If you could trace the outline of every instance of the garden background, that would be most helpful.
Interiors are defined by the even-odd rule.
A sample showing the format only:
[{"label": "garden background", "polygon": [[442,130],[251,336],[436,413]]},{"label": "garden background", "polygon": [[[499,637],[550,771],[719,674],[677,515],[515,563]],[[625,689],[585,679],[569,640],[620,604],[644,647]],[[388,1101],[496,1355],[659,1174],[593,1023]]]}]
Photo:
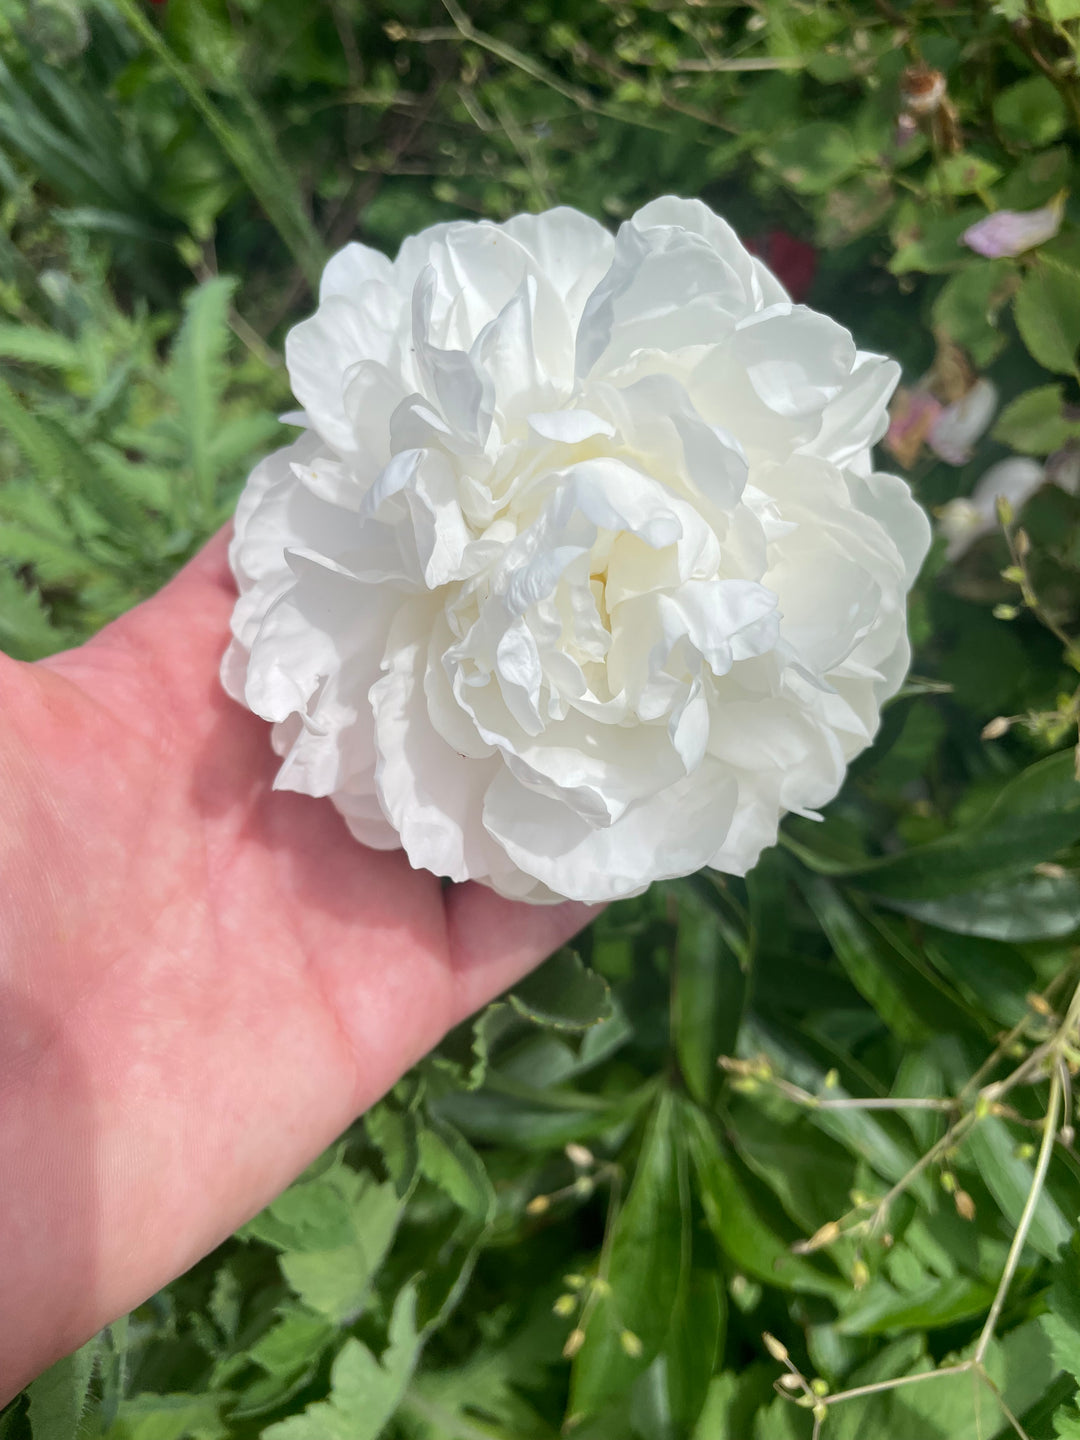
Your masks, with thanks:
[{"label": "garden background", "polygon": [[[795,820],[745,882],[706,874],[612,907],[577,944],[449,1039],[276,1203],[194,1270],[43,1377],[0,1416],[2,1439],[543,1440],[568,1432],[582,1440],[978,1440],[1080,1436],[1080,1154],[1074,1144],[1080,969],[1080,789],[1073,778],[1080,662],[1080,199],[1080,0],[517,0],[4,0],[0,7],[0,647],[28,660],[79,641],[160,585],[227,517],[253,459],[281,441],[275,416],[290,406],[280,348],[287,327],[308,312],[324,257],[353,236],[390,251],[424,224],[572,204],[614,225],[655,194],[701,195],[736,226],[793,291],[902,363],[906,390],[883,458],[938,515],[999,459],[1025,454],[1032,497],[933,549],[911,603],[914,673],[821,826]],[[980,255],[961,237],[991,210],[1045,210],[1047,239],[1019,254]],[[974,386],[990,428],[963,420]],[[961,434],[933,428],[948,408]]]}]

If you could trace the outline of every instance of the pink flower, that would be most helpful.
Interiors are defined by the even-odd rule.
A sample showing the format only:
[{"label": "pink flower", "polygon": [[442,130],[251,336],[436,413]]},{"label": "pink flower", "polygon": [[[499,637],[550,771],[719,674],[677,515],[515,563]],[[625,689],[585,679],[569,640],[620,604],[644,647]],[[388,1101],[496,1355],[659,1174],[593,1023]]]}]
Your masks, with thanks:
[{"label": "pink flower", "polygon": [[968,228],[963,234],[962,241],[979,254],[989,258],[1017,256],[1042,244],[1056,235],[1060,229],[1064,208],[1064,197],[1059,195],[1049,205],[1029,211],[1002,210],[992,213]]},{"label": "pink flower", "polygon": [[905,469],[910,469],[917,459],[931,429],[941,415],[944,407],[928,390],[899,387],[890,411],[890,423],[883,441],[886,447]]}]

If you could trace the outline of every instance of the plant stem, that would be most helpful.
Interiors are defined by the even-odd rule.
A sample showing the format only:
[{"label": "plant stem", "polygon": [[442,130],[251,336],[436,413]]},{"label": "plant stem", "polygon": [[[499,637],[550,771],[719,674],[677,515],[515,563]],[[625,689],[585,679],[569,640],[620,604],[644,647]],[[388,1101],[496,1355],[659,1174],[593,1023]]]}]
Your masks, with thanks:
[{"label": "plant stem", "polygon": [[975,1351],[974,1363],[981,1366],[994,1332],[1021,1257],[1022,1250],[1032,1223],[1043,1190],[1057,1131],[1062,1095],[1062,1088],[1059,1068],[1055,1066],[1050,1079],[1050,1097],[1032,1184],[1011,1245],[998,1289]]}]

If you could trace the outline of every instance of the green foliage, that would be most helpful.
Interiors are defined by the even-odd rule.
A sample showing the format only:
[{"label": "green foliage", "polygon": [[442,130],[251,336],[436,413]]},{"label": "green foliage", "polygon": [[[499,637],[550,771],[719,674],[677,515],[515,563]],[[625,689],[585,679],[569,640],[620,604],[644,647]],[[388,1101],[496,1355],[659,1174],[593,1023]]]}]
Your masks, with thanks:
[{"label": "green foliage", "polygon": [[[657,888],[602,915],[579,942],[462,1027],[236,1238],[35,1384],[0,1417],[1,1440],[973,1440],[1008,1434],[1080,1437],[1079,1176],[1065,1077],[1077,1069],[1080,793],[1068,747],[1075,739],[1080,634],[1080,501],[1066,493],[1080,443],[1079,7],[1073,0],[945,6],[822,0],[694,5],[498,0],[12,0],[0,9],[0,647],[22,660],[79,642],[161,584],[228,517],[240,483],[258,454],[281,442],[275,413],[289,408],[279,351],[284,329],[310,305],[324,254],[355,236],[388,250],[429,222],[569,203],[614,223],[663,190],[702,195],[762,246],[786,231],[816,249],[810,302],[837,316],[866,348],[897,354],[909,385],[989,374],[1002,407],[962,469],[919,453],[907,475],[929,509],[968,493],[985,467],[1012,452],[1046,458],[1067,489],[1045,488],[1008,527],[953,564],[934,551],[911,605],[918,677],[890,707],[824,823],[789,819],[780,842],[746,879],[710,876]],[[1064,203],[1061,231],[1019,257],[984,258],[963,242],[964,231],[991,211]],[[916,111],[911,86],[940,71],[941,103]]]}]

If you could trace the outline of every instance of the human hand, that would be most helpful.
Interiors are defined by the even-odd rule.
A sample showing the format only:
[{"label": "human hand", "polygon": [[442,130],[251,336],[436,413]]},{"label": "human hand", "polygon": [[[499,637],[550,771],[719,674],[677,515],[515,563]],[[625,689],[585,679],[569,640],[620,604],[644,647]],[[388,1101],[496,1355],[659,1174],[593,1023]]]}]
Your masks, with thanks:
[{"label": "human hand", "polygon": [[194,1263],[267,1202],[452,1026],[513,982],[583,925],[593,913],[583,906],[520,907],[472,884],[444,890],[437,877],[412,870],[402,852],[373,853],[352,840],[330,803],[270,789],[276,764],[265,724],[226,698],[216,677],[235,597],[221,534],[168,587],[81,647],[31,667],[0,656],[0,1251],[0,1404],[35,1374]]}]

